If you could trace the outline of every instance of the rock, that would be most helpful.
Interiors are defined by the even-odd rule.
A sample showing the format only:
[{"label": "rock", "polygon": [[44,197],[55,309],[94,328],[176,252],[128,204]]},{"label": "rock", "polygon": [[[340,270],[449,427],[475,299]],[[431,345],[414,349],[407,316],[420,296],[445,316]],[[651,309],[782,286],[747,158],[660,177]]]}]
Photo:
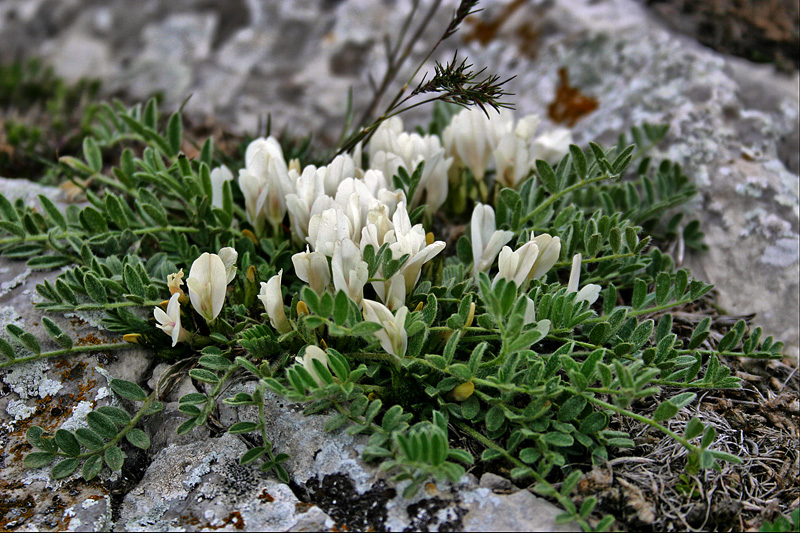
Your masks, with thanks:
[{"label": "rock", "polygon": [[221,529],[225,531],[317,531],[330,529],[334,522],[317,507],[300,502],[289,487],[262,474],[255,465],[240,466],[237,461],[247,448],[237,437],[226,434],[219,439],[204,439],[181,445],[169,445],[157,454],[138,486],[128,493],[123,500],[115,531],[147,531]]},{"label": "rock", "polygon": [[[493,493],[498,484],[487,486],[491,479],[478,481],[468,473],[457,484],[429,483],[409,500],[401,494],[408,482],[394,483],[374,465],[365,463],[359,456],[369,440],[363,435],[353,437],[341,430],[325,433],[324,425],[331,415],[302,416],[302,406],[294,405],[271,393],[266,393],[265,400],[266,435],[273,444],[275,453],[287,453],[291,458],[284,464],[293,482],[307,494],[310,502],[319,506],[338,524],[357,530],[369,529],[394,531],[413,530],[507,531],[577,531],[575,524],[558,525],[553,520],[562,510],[526,491],[518,489],[509,483],[511,490],[504,490],[505,494]],[[240,409],[238,413],[229,408],[220,409],[220,422],[230,424],[242,420],[256,420],[253,409]],[[252,386],[232,387],[226,394],[232,396],[241,391],[252,391]]]},{"label": "rock", "polygon": [[[27,470],[21,461],[32,449],[25,439],[25,432],[34,424],[52,432],[59,428],[74,430],[86,426],[85,416],[93,407],[118,403],[109,390],[106,375],[139,382],[150,364],[150,355],[141,350],[131,349],[122,354],[109,352],[40,360],[0,369],[0,490],[5,501],[0,512],[0,529],[95,531],[108,531],[112,520],[111,487],[119,485],[120,474],[109,474],[107,470],[90,483],[79,480],[79,472],[59,481],[51,480],[48,468]],[[56,350],[57,346],[46,334],[41,324],[42,312],[32,308],[37,296],[35,286],[46,279],[52,280],[58,272],[30,271],[22,261],[11,261],[0,258],[0,335],[7,339],[6,325],[14,323],[35,335],[44,350]],[[118,336],[99,330],[80,317],[68,318],[51,312],[50,316],[78,345],[119,342]],[[37,194],[44,194],[63,208],[59,190],[20,180],[0,179],[0,191],[11,199],[22,198],[27,205],[38,205]],[[126,448],[126,453],[135,457],[135,449]]]}]

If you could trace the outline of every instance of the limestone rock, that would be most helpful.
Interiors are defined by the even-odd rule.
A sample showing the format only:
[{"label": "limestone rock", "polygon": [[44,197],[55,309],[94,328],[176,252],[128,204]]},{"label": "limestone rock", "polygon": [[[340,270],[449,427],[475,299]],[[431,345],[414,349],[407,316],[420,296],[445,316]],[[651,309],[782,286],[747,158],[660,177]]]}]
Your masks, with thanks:
[{"label": "limestone rock", "polygon": [[204,439],[181,445],[172,445],[161,450],[155,457],[139,485],[125,496],[115,531],[213,530],[276,531],[305,530],[326,530],[333,526],[333,521],[317,507],[300,502],[289,487],[262,474],[255,465],[240,466],[237,461],[246,448],[236,437],[227,434],[217,439]]}]

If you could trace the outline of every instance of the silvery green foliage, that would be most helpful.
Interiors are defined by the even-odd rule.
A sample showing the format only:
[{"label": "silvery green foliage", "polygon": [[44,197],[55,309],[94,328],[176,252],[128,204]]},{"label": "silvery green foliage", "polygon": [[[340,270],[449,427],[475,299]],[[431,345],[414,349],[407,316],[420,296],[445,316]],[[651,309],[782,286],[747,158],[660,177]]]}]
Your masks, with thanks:
[{"label": "silvery green foliage", "polygon": [[[429,478],[457,481],[477,458],[454,445],[454,433],[473,442],[487,468],[509,467],[513,479],[533,479],[536,492],[556,498],[565,510],[564,519],[585,522],[596,502],[591,497],[577,510],[569,497],[581,474],[573,464],[607,460],[619,448],[634,445],[628,434],[608,428],[612,416],[630,417],[661,430],[688,449],[688,472],[739,459],[713,449],[715,431],[694,418],[680,435],[661,424],[696,399],[691,389],[735,388],[740,384],[723,362],[726,356],[778,358],[783,345],[738,321],[718,342],[710,337],[711,318],[677,328],[670,312],[702,299],[713,287],[693,278],[654,243],[676,238],[681,218],[664,219],[667,211],[695,195],[694,187],[673,161],[652,162],[645,154],[667,131],[647,124],[608,149],[592,143],[584,149],[564,142],[565,136],[535,137],[536,120],[435,106],[428,131],[406,134],[400,121],[383,121],[391,112],[344,138],[338,157],[315,156],[308,139],[298,144],[269,136],[249,143],[242,160],[223,166],[209,139],[194,160],[185,156],[180,114],[161,117],[154,100],[142,106],[103,105],[91,136],[84,140],[84,159],[61,159],[90,205],[60,211],[44,196],[38,210],[0,198],[0,251],[5,258],[26,260],[31,268],[49,269],[71,265],[54,280],[38,286],[42,311],[103,310],[107,327],[181,365],[202,391],[181,397],[182,434],[204,424],[220,403],[255,407],[256,418],[232,425],[230,433],[257,433],[261,442],[240,458],[288,481],[281,446],[266,439],[263,399],[266,388],[306,407],[306,413],[333,412],[325,428],[369,436],[362,457],[405,481],[410,496]],[[83,476],[90,480],[105,464],[117,471],[123,463],[122,438],[143,449],[150,443],[134,424],[160,406],[157,396],[127,382],[111,381],[113,391],[141,406],[133,416],[117,408],[101,407],[87,415],[88,429],[49,435],[34,427],[28,439],[39,450],[26,457],[28,467],[53,465],[53,477],[69,476],[83,462]],[[61,349],[44,352],[36,338],[15,325],[7,328],[12,343],[0,339],[1,368],[25,361],[82,351],[45,316],[44,328]],[[431,197],[448,217],[469,225],[469,213],[481,221],[449,247],[430,233],[435,220],[425,203]],[[495,164],[499,142],[513,146],[526,168],[513,168],[513,179],[497,179],[510,166],[506,151]],[[668,395],[649,418],[628,408],[636,399]],[[224,387],[236,378],[254,381],[254,391],[224,398]],[[449,92],[467,67],[447,75],[448,67],[437,68],[435,80]],[[689,246],[702,247],[702,235],[692,222],[679,235]],[[122,148],[118,166],[104,165],[104,157]],[[474,95],[463,102],[451,95],[443,101],[481,104]],[[380,150],[360,146],[372,135]],[[548,159],[532,156],[547,145]],[[488,156],[468,161],[475,149]],[[152,319],[131,312],[144,307]]]}]

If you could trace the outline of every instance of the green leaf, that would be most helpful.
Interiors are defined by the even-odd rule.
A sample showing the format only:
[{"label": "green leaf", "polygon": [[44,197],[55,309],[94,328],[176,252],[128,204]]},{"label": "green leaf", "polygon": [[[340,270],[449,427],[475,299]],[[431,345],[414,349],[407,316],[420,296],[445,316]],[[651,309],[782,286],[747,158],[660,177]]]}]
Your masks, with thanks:
[{"label": "green leaf", "polygon": [[150,440],[147,434],[143,431],[137,428],[132,428],[126,435],[126,439],[133,445],[141,449],[146,450],[150,447]]},{"label": "green leaf", "polygon": [[116,426],[121,427],[127,425],[131,420],[130,415],[124,410],[114,406],[106,405],[108,406],[102,406],[96,409],[97,412],[109,418]]},{"label": "green leaf", "polygon": [[246,421],[244,422],[239,422],[231,426],[228,431],[231,434],[240,434],[247,433],[259,430],[261,426],[259,423]]},{"label": "green leaf", "polygon": [[502,425],[505,419],[504,413],[501,407],[495,405],[487,412],[485,421],[487,429],[492,432],[497,431]]},{"label": "green leaf", "polygon": [[27,261],[26,266],[34,270],[49,270],[74,263],[74,259],[68,256],[57,254],[51,254],[53,255],[48,255],[33,257]]},{"label": "green leaf", "polygon": [[606,428],[609,422],[609,418],[607,414],[600,411],[592,413],[582,420],[579,428],[581,433],[588,434],[600,431]]},{"label": "green leaf", "polygon": [[[26,233],[22,226],[11,222],[5,221],[0,220],[0,229],[2,229],[9,233],[18,237],[25,237]],[[5,252],[4,256],[8,256]]]},{"label": "green leaf", "polygon": [[267,452],[267,448],[264,446],[258,446],[253,448],[246,451],[241,457],[238,464],[245,465],[251,463],[256,460]]},{"label": "green leaf", "polygon": [[708,448],[712,444],[716,437],[716,429],[712,426],[707,426],[704,430],[700,445],[702,449]]},{"label": "green leaf", "polygon": [[66,231],[67,229],[67,224],[66,220],[61,212],[49,198],[40,194],[38,197],[43,210],[47,215],[61,230]]},{"label": "green leaf", "polygon": [[57,343],[63,348],[71,348],[73,344],[72,339],[62,331],[54,321],[48,317],[44,316],[42,319],[42,324],[47,334]]},{"label": "green leaf", "polygon": [[107,466],[113,471],[121,471],[124,461],[125,455],[120,448],[116,446],[113,446],[106,449],[104,453],[104,459]]},{"label": "green leaf", "polygon": [[220,355],[204,355],[199,358],[198,363],[203,366],[212,370],[226,370],[235,364],[233,363],[225,357]]},{"label": "green leaf", "polygon": [[705,317],[700,322],[693,332],[690,341],[688,345],[688,349],[692,350],[696,348],[706,340],[710,333],[711,317]]},{"label": "green leaf", "polygon": [[193,430],[196,425],[197,417],[185,421],[177,428],[176,433],[179,435],[184,435],[188,433]]},{"label": "green leaf", "polygon": [[98,210],[90,206],[88,206],[79,212],[79,220],[81,224],[90,235],[105,233],[108,229],[106,218]]},{"label": "green leaf", "polygon": [[634,350],[638,350],[650,340],[654,327],[654,320],[649,319],[639,324],[631,335],[630,340]]},{"label": "green leaf", "polygon": [[135,401],[142,401],[146,400],[147,396],[144,390],[136,384],[131,382],[119,379],[112,379],[109,384],[111,389],[116,393],[124,398]]},{"label": "green leaf", "polygon": [[647,294],[647,284],[643,279],[637,278],[634,283],[634,288],[632,297],[631,302],[633,309],[640,309],[644,305]]},{"label": "green leaf", "polygon": [[182,135],[182,122],[180,113],[176,112],[170,118],[167,128],[167,141],[172,153],[169,155],[176,156],[180,151]]},{"label": "green leaf", "polygon": [[12,360],[16,358],[15,352],[12,346],[4,339],[0,338],[0,352],[10,360]]},{"label": "green leaf", "polygon": [[329,432],[333,431],[339,428],[348,422],[348,417],[344,414],[337,414],[326,421],[324,425],[324,431]]},{"label": "green leaf", "polygon": [[338,291],[334,300],[333,313],[334,322],[338,325],[344,325],[347,319],[349,313],[350,305],[348,295],[343,291]]},{"label": "green leaf", "polygon": [[97,455],[93,455],[88,457],[83,466],[82,472],[82,476],[84,480],[89,481],[98,475],[102,468],[103,462],[101,456]]},{"label": "green leaf", "polygon": [[90,429],[86,428],[78,428],[75,432],[75,436],[78,443],[89,450],[97,450],[102,448],[105,443],[102,437]]},{"label": "green leaf", "polygon": [[668,401],[660,404],[656,409],[653,415],[653,421],[658,422],[671,418],[677,414],[680,408]]},{"label": "green leaf", "polygon": [[557,192],[558,186],[556,175],[553,169],[546,161],[540,160],[536,160],[535,165],[540,179],[549,193],[553,194]]},{"label": "green leaf", "polygon": [[90,169],[95,173],[99,173],[102,169],[102,154],[94,138],[90,136],[86,136],[83,141],[83,151],[84,157]]},{"label": "green leaf", "polygon": [[519,454],[520,460],[526,463],[530,464],[534,463],[540,459],[541,455],[541,451],[535,448],[529,447],[521,450]]},{"label": "green leaf", "polygon": [[693,417],[687,424],[684,434],[685,438],[690,440],[698,436],[703,432],[704,426],[702,422],[696,417]]},{"label": "green leaf", "polygon": [[562,447],[566,447],[570,446],[574,444],[574,438],[570,435],[565,433],[559,432],[555,432],[551,431],[542,435],[542,440],[549,445],[553,446]]},{"label": "green leaf", "polygon": [[5,329],[11,337],[35,354],[41,353],[41,348],[39,343],[35,336],[19,327],[14,324],[8,324]]},{"label": "green leaf", "polygon": [[372,322],[360,322],[353,327],[351,331],[353,336],[364,336],[375,332],[383,328],[380,324]]},{"label": "green leaf", "polygon": [[110,418],[96,411],[92,411],[87,414],[87,421],[90,427],[102,437],[109,440],[115,438],[117,434],[116,426]]},{"label": "green leaf", "polygon": [[569,147],[569,151],[572,157],[573,162],[573,166],[578,176],[581,180],[585,180],[587,176],[587,161],[585,156],[582,150],[578,146],[570,144]]},{"label": "green leaf", "polygon": [[58,429],[55,433],[54,440],[58,447],[68,455],[71,456],[77,456],[80,452],[80,446],[74,435],[69,431],[62,429]]},{"label": "green leaf", "polygon": [[78,459],[74,458],[69,458],[58,463],[54,466],[51,472],[52,479],[62,479],[72,474],[77,468],[79,463]]},{"label": "green leaf", "polygon": [[45,466],[49,464],[53,461],[56,456],[53,453],[41,451],[33,452],[25,456],[23,463],[27,468],[39,468]]},{"label": "green leaf", "polygon": [[198,381],[206,383],[215,384],[219,382],[219,379],[215,373],[204,369],[193,369],[189,371],[189,376]]},{"label": "green leaf", "polygon": [[573,396],[565,401],[559,410],[557,416],[559,421],[566,422],[573,420],[578,417],[585,407],[588,401],[582,396]]},{"label": "green leaf", "polygon": [[84,276],[84,286],[90,298],[96,302],[102,304],[108,302],[107,294],[103,285],[97,276],[91,272],[87,272]]}]

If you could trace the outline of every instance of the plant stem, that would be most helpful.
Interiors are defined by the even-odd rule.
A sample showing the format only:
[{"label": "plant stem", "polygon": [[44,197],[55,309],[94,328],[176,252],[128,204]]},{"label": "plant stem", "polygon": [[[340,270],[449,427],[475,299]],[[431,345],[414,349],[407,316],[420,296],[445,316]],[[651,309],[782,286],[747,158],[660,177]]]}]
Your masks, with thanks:
[{"label": "plant stem", "polygon": [[557,200],[573,191],[581,188],[595,182],[606,180],[612,178],[605,174],[600,176],[583,180],[553,194],[539,205],[527,215],[521,219],[520,223],[523,224],[531,220],[540,212],[547,208]]},{"label": "plant stem", "polygon": [[29,362],[41,359],[57,357],[74,353],[81,353],[131,348],[132,344],[124,342],[122,343],[104,344],[80,346],[36,354],[28,356],[13,359],[8,361],[0,362],[0,369],[16,364]]},{"label": "plant stem", "polygon": [[[197,228],[182,226],[166,226],[162,227],[155,227],[139,228],[131,231],[136,235],[140,235],[153,232],[168,232],[172,231],[180,233],[196,233],[201,230]],[[31,242],[46,241],[50,238],[48,234],[37,234],[35,235],[27,235],[24,237],[15,237],[0,239],[0,245],[9,244],[14,244],[24,242]],[[88,235],[84,232],[68,232],[55,233],[52,237],[55,239],[64,239],[71,236],[84,239]],[[110,231],[108,233],[117,233]]]}]

